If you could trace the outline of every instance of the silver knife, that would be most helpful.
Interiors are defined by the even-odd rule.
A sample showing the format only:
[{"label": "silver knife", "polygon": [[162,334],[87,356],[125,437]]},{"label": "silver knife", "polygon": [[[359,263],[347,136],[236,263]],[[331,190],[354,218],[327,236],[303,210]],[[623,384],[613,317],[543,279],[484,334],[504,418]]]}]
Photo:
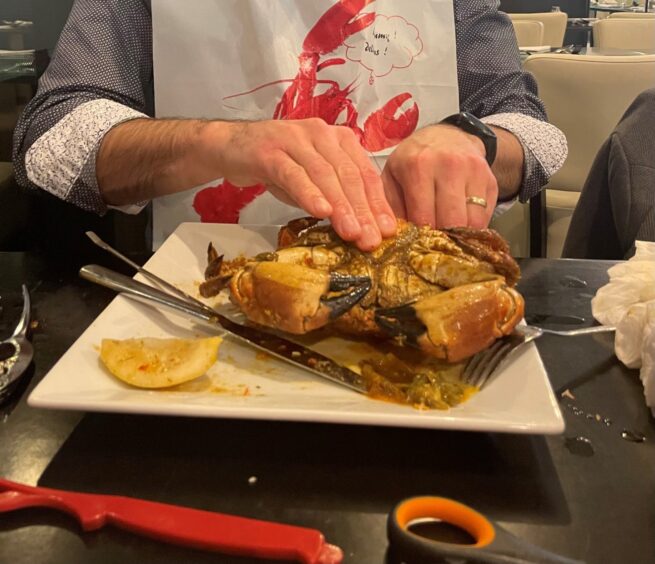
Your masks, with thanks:
[{"label": "silver knife", "polygon": [[172,296],[162,291],[107,268],[97,265],[88,265],[81,268],[79,273],[82,278],[111,289],[143,302],[164,306],[205,322],[215,327],[217,326],[241,341],[331,381],[361,393],[367,393],[368,387],[365,380],[362,376],[329,358],[302,345],[260,329],[239,324],[206,306]]}]

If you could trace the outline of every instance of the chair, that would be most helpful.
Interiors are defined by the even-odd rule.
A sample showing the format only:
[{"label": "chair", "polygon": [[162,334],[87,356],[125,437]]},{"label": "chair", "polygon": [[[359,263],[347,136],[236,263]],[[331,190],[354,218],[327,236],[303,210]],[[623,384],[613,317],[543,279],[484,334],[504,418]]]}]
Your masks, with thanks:
[{"label": "chair", "polygon": [[562,47],[568,19],[567,14],[563,12],[543,12],[541,13],[522,13],[518,14],[514,13],[508,14],[512,22],[521,20],[540,21],[544,27],[544,34],[543,45],[548,45],[552,47]]},{"label": "chair", "polygon": [[639,93],[655,84],[655,55],[621,56],[538,54],[528,58],[524,64],[524,69],[533,74],[538,83],[540,96],[546,107],[550,122],[565,133],[569,146],[569,156],[563,167],[548,183],[546,194],[547,257],[559,257],[574,208],[596,153],[619,121],[625,111]]},{"label": "chair", "polygon": [[610,14],[607,18],[614,19],[655,19],[655,12],[616,12]]},{"label": "chair", "polygon": [[527,46],[539,46],[543,45],[544,33],[544,26],[542,22],[534,20],[513,20],[512,22],[517,40],[517,42],[520,47]]},{"label": "chair", "polygon": [[626,18],[608,18],[598,21],[593,27],[594,47],[600,49],[612,49],[655,50],[655,19],[649,18],[642,19]]}]

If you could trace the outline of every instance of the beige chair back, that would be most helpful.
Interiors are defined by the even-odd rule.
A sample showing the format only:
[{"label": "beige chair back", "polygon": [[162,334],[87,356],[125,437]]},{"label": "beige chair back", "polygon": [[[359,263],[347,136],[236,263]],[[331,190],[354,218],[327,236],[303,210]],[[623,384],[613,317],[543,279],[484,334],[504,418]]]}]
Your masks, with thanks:
[{"label": "beige chair back", "polygon": [[541,12],[537,13],[507,14],[513,22],[522,20],[535,21],[540,21],[544,27],[544,32],[543,45],[548,45],[552,47],[562,47],[567,24],[567,14],[563,12]]},{"label": "beige chair back", "polygon": [[596,22],[593,27],[594,47],[600,49],[618,49],[647,50],[651,51],[655,50],[655,19],[648,18],[644,19],[636,19],[626,18],[622,19],[609,18]]},{"label": "beige chair back", "polygon": [[651,12],[617,12],[609,14],[608,18],[615,19],[655,19],[655,13]]},{"label": "beige chair back", "polygon": [[544,26],[542,22],[534,20],[514,20],[512,22],[517,40],[517,44],[521,47],[526,46],[539,46],[544,45]]},{"label": "beige chair back", "polygon": [[539,89],[539,94],[545,105],[550,122],[563,131],[568,140],[569,156],[561,170],[551,180],[548,186],[561,190],[580,191],[596,154],[627,108],[639,93],[655,84],[655,55],[625,56],[590,56],[555,54],[536,54],[525,60],[524,68],[535,76]]}]

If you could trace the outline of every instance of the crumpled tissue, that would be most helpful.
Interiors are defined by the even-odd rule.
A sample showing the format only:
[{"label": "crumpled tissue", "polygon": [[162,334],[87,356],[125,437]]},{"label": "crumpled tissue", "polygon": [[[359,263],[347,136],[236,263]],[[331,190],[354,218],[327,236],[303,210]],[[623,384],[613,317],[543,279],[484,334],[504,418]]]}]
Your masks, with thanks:
[{"label": "crumpled tissue", "polygon": [[655,416],[655,242],[636,241],[636,254],[630,259],[609,269],[610,282],[599,289],[592,301],[592,313],[597,320],[604,325],[612,325],[616,327],[615,344],[616,355],[627,367],[639,369],[647,405]]}]

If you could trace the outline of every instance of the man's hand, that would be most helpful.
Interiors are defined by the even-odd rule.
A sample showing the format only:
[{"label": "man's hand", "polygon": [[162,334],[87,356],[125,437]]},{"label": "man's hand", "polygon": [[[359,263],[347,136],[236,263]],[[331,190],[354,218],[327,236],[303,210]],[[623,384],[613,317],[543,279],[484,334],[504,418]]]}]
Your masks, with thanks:
[{"label": "man's hand", "polygon": [[381,238],[395,235],[396,224],[393,212],[386,199],[381,179],[355,135],[348,127],[329,126],[322,119],[230,123],[231,133],[221,152],[216,153],[224,177],[238,187],[261,183],[267,185],[272,193],[285,202],[297,205],[313,216],[330,219],[337,233],[345,240],[354,241],[362,250],[371,250],[379,245]]},{"label": "man's hand", "polygon": [[[523,163],[523,154],[520,144],[512,134],[503,130],[495,129],[498,136],[498,155],[493,172],[486,162],[484,145],[481,140],[451,125],[433,125],[417,131],[398,145],[389,158],[382,176],[387,197],[395,213],[419,225],[428,225],[438,228],[465,226],[480,228],[486,227],[490,220],[499,195],[498,176],[502,184],[504,194],[511,195],[518,191]],[[466,197],[477,197],[487,201],[486,207],[468,202]]]},{"label": "man's hand", "polygon": [[371,250],[379,245],[381,238],[394,235],[396,228],[395,215],[386,199],[381,179],[354,133],[349,128],[328,125],[321,119],[249,122],[135,119],[118,125],[109,131],[103,139],[96,161],[96,172],[101,193],[107,204],[124,205],[182,191],[218,178],[225,178],[239,187],[262,183],[283,200],[297,205],[313,216],[330,219],[336,231],[343,239],[352,241],[363,250]]}]

